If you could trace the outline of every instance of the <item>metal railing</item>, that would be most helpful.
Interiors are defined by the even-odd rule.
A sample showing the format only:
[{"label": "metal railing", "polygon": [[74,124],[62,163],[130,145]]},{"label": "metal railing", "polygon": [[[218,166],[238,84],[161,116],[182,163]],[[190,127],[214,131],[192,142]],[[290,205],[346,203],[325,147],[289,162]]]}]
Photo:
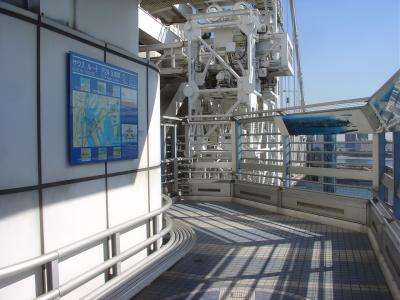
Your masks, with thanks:
[{"label": "metal railing", "polygon": [[[196,126],[198,118],[211,125],[219,120],[221,129],[226,123],[236,127],[235,132],[231,127],[229,140],[224,140],[225,132],[219,134],[215,132],[211,135],[196,135],[196,140],[191,144],[192,154],[186,157],[190,161],[178,164],[178,169],[186,177],[188,182],[205,183],[214,182],[218,185],[218,180],[231,178],[241,181],[291,188],[319,191],[360,198],[371,198],[372,181],[374,169],[373,141],[367,135],[358,135],[354,137],[341,134],[327,139],[323,136],[284,136],[274,126],[274,122],[271,118],[271,110],[264,112],[260,111],[243,114],[230,119],[223,115],[197,115],[189,117],[187,126]],[[305,108],[310,110],[323,107],[334,107],[364,105],[365,98],[355,100],[326,103],[322,105],[310,105]]]},{"label": "metal railing", "polygon": [[[187,145],[184,151],[178,152],[184,156],[177,164],[178,173],[180,177],[179,185],[183,187],[192,184],[218,184],[222,181],[234,180],[290,188],[312,190],[359,198],[371,199],[373,186],[377,178],[377,155],[375,151],[377,136],[358,133],[338,134],[329,136],[284,136],[279,132],[279,128],[275,128],[273,117],[282,113],[290,113],[298,109],[292,107],[285,109],[274,109],[237,114],[233,116],[221,115],[193,115],[186,118],[184,122],[188,132],[180,137],[180,143]],[[305,112],[337,110],[360,107],[366,104],[367,98],[356,99],[308,105],[303,108]],[[386,181],[391,178],[393,161],[392,138],[386,134],[386,170],[385,174]],[[210,130],[196,131],[197,126],[209,126]],[[388,203],[392,203],[393,192],[390,190]],[[193,139],[189,144],[184,143],[183,139]]]},{"label": "metal railing", "polygon": [[335,101],[319,103],[302,106],[295,106],[283,108],[279,108],[252,112],[235,114],[233,118],[240,119],[247,119],[250,121],[253,119],[269,117],[269,118],[280,115],[285,114],[291,114],[301,112],[319,112],[340,110],[352,108],[357,108],[365,106],[367,103],[369,98],[357,98],[353,99]]},{"label": "metal railing", "polygon": [[385,144],[385,164],[386,170],[388,173],[392,173],[393,171],[393,141],[388,139],[386,139]]},{"label": "metal railing", "polygon": [[186,180],[188,184],[200,182],[213,182],[221,180],[232,180],[232,170],[233,150],[234,144],[232,141],[232,132],[234,129],[231,122],[223,117],[213,118],[209,120],[200,122],[196,120],[196,116],[191,116],[185,124],[185,157],[189,160],[180,164],[179,168],[180,172]]},{"label": "metal railing", "polygon": [[[251,182],[283,187],[327,192],[345,196],[349,196],[361,198],[371,198],[373,164],[372,141],[368,136],[358,136],[336,135],[327,140],[322,136],[282,136],[277,128],[276,133],[266,132],[262,130],[258,133],[248,133],[262,124],[266,126],[272,122],[266,116],[242,118],[237,120],[241,125],[237,147],[238,157],[238,169],[236,174],[239,181]],[[356,175],[354,171],[360,171]]]},{"label": "metal railing", "polygon": [[184,126],[181,118],[163,116],[161,119],[161,174],[163,193],[171,195],[183,194],[183,187],[188,167],[191,161],[184,157],[185,149],[185,143],[182,136],[178,135],[178,131],[184,129]]},{"label": "metal railing", "polygon": [[189,226],[177,221],[173,225],[168,242],[159,250],[143,259],[139,265],[135,265],[122,272],[120,276],[113,278],[81,299],[125,299],[130,298],[139,292],[156,278],[175,264],[181,258],[188,253],[196,242],[196,236],[194,230]]},{"label": "metal railing", "polygon": [[[170,219],[166,217],[165,227],[158,231],[159,220],[163,217],[165,212],[171,207],[172,201],[168,196],[162,195],[164,203],[162,207],[146,214],[120,224],[68,245],[34,258],[5,267],[0,269],[0,281],[7,279],[34,269],[38,267],[44,266],[46,270],[47,284],[47,291],[38,297],[38,299],[53,299],[61,297],[65,295],[99,275],[111,270],[115,279],[120,273],[120,264],[125,260],[152,245],[155,252],[160,248],[160,240],[171,231],[172,223]],[[102,263],[62,284],[58,283],[59,273],[58,266],[61,261],[77,255],[108,240],[110,238],[113,250],[113,256],[107,259]],[[149,237],[145,240],[126,250],[121,253],[119,248],[120,242],[120,235],[136,228],[142,225],[152,223],[153,235]]]}]

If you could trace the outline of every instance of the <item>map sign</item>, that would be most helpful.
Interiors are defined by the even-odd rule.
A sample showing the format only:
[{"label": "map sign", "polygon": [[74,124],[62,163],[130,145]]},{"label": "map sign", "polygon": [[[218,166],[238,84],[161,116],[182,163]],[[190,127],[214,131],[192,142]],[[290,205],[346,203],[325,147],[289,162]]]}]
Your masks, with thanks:
[{"label": "map sign", "polygon": [[74,53],[70,51],[69,56],[69,129],[70,163],[74,164],[118,160],[134,159],[138,157],[138,74],[115,66]]}]

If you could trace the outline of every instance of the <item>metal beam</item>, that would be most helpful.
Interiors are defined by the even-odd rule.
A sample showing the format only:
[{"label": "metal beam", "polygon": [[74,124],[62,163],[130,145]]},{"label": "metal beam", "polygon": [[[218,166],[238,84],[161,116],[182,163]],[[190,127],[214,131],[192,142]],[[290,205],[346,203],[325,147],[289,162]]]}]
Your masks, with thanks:
[{"label": "metal beam", "polygon": [[400,185],[400,132],[393,132],[393,177],[394,187],[392,193],[393,191],[393,200],[394,214],[397,219],[400,219],[400,199],[398,191],[399,191]]},{"label": "metal beam", "polygon": [[297,75],[300,87],[301,101],[301,107],[305,107],[304,91],[303,76],[302,72],[301,61],[299,45],[299,41],[297,28],[297,24],[295,8],[294,0],[290,0],[290,7],[291,13],[292,27],[295,52],[296,56],[297,68]]},{"label": "metal beam", "polygon": [[203,46],[207,48],[222,65],[237,79],[240,79],[240,77],[225,61],[216,51],[209,46],[207,42],[206,42],[200,37],[199,36],[199,40],[203,45]]},{"label": "metal beam", "polygon": [[346,179],[351,178],[357,180],[372,180],[372,173],[369,171],[341,169],[310,167],[302,167],[290,166],[289,171],[294,174],[301,174],[318,176],[331,177],[342,178]]}]

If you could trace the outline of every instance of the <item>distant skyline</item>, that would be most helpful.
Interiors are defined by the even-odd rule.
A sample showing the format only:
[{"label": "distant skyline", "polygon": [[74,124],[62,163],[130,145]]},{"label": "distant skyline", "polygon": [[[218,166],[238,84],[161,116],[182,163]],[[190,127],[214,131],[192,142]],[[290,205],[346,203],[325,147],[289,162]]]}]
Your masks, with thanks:
[{"label": "distant skyline", "polygon": [[[306,103],[314,103],[370,96],[392,75],[400,68],[400,0],[337,0],[333,1],[311,0],[295,0],[300,44],[301,58],[304,79]],[[288,0],[284,0],[284,14],[288,12]]]}]

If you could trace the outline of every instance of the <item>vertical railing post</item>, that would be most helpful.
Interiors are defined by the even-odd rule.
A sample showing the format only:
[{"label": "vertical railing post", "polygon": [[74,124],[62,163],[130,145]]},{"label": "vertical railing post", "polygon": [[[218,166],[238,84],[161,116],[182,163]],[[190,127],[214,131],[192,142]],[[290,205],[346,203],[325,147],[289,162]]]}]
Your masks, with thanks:
[{"label": "vertical railing post", "polygon": [[[185,153],[186,163],[189,163],[189,160],[190,158],[193,163],[192,156],[191,146],[192,134],[192,129],[190,124],[185,124]],[[188,179],[192,177],[190,171],[187,175]],[[190,170],[190,169],[191,168],[187,169]]]},{"label": "vertical railing post", "polygon": [[171,152],[172,150],[173,158],[174,178],[174,192],[177,193],[179,189],[178,163],[177,154],[177,124],[174,124],[173,130],[172,147]]},{"label": "vertical railing post", "polygon": [[[153,228],[153,236],[157,234],[158,234],[159,230],[159,218],[158,214],[157,216],[154,216],[152,220]],[[153,251],[157,251],[160,247],[161,242],[160,240],[156,240],[153,244]]]},{"label": "vertical railing post", "polygon": [[58,260],[54,260],[46,264],[46,273],[47,287],[47,291],[50,291],[55,289],[59,287],[59,262]]},{"label": "vertical railing post", "polygon": [[400,219],[400,195],[399,197],[400,191],[400,132],[393,132],[393,178],[394,182],[393,195],[393,200],[394,214],[397,219]]},{"label": "vertical railing post", "polygon": [[232,137],[231,135],[232,151],[232,170],[235,177],[240,167],[241,144],[241,128],[239,122],[235,120],[234,119],[231,123],[231,129]]},{"label": "vertical railing post", "polygon": [[190,139],[192,138],[191,135],[191,126],[189,124],[185,124],[185,150],[184,155],[187,159],[188,158],[191,156],[190,146],[191,147]]},{"label": "vertical railing post", "polygon": [[[240,166],[241,143],[241,130],[239,122],[236,120],[232,119],[231,124],[231,134],[232,160],[232,172],[233,178],[234,180],[238,179],[238,173]],[[234,196],[234,185],[231,185],[231,196]]]},{"label": "vertical railing post", "polygon": [[[120,233],[118,232],[114,234],[113,234],[111,238],[112,252],[112,256],[114,257],[120,254],[121,249],[120,246]],[[112,269],[113,273],[113,278],[121,273],[121,262],[118,262],[118,263],[114,265]]]},{"label": "vertical railing post", "polygon": [[[329,163],[325,165],[325,168],[331,168],[334,166],[330,163],[335,163],[336,161],[336,136],[334,135],[324,135],[323,137],[324,145],[323,143],[324,154],[323,161]],[[326,192],[331,193],[335,193],[336,191],[336,178],[334,177],[328,177],[324,176],[323,179],[323,191]]]},{"label": "vertical railing post", "polygon": [[168,139],[167,141],[168,133],[168,125],[164,124],[163,125],[162,132],[163,140],[162,149],[163,157],[161,158],[166,159],[168,158],[167,150],[168,148]]},{"label": "vertical railing post", "polygon": [[165,149],[164,151],[165,147],[165,125],[163,124],[161,124],[160,129],[161,148],[161,159],[162,161],[165,157]]},{"label": "vertical railing post", "polygon": [[164,185],[163,183],[166,179],[166,173],[167,167],[166,169],[166,164],[164,161],[166,157],[165,148],[166,148],[165,143],[166,145],[165,132],[165,125],[163,124],[161,124],[160,129],[160,137],[161,157],[161,180],[162,190],[163,192],[167,192],[167,185]]},{"label": "vertical railing post", "polygon": [[290,178],[290,168],[289,170],[290,164],[291,155],[290,148],[290,140],[289,136],[283,135],[280,137],[282,138],[283,150],[283,187],[288,189],[291,185]]},{"label": "vertical railing post", "polygon": [[385,187],[382,182],[382,179],[384,175],[385,169],[385,132],[375,133],[373,135],[372,147],[373,167],[373,190],[378,192],[379,198],[384,201],[387,201],[387,198],[385,196]]},{"label": "vertical railing post", "polygon": [[171,68],[174,68],[172,69],[176,68],[176,57],[175,53],[174,48],[172,48],[170,49],[171,61]]}]

